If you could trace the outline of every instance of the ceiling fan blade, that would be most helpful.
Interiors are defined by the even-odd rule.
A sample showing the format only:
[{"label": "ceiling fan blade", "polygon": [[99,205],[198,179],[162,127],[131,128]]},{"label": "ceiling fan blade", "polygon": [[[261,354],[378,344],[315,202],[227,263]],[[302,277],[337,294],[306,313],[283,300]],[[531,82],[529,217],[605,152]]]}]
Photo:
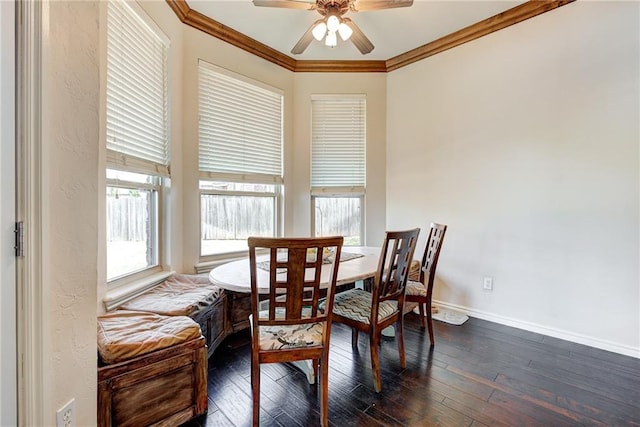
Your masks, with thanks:
[{"label": "ceiling fan blade", "polygon": [[304,51],[309,45],[314,38],[312,31],[319,22],[322,22],[322,19],[321,19],[314,22],[303,35],[292,49],[291,52],[293,54],[300,54],[304,52]]},{"label": "ceiling fan blade", "polygon": [[360,29],[351,19],[347,18],[343,18],[343,22],[352,29],[353,32],[349,40],[351,40],[358,50],[363,54],[367,54],[371,52],[374,48],[374,46],[368,38],[364,34]]},{"label": "ceiling fan blade", "polygon": [[275,7],[282,8],[301,9],[312,10],[316,8],[316,2],[311,0],[253,0],[253,4],[256,6],[265,7]]},{"label": "ceiling fan blade", "polygon": [[353,5],[353,11],[364,11],[386,9],[392,8],[407,7],[412,6],[414,0],[356,0]]}]

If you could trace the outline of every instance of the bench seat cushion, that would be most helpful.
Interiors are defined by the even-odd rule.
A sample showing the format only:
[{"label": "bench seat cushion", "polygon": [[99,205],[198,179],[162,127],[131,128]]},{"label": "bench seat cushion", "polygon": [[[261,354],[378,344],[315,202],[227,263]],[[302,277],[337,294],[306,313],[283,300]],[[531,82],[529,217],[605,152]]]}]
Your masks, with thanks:
[{"label": "bench seat cushion", "polygon": [[181,316],[164,316],[153,313],[122,310],[115,311],[98,317],[98,350],[103,363],[110,364],[118,363],[139,356],[199,338],[202,334],[199,325],[189,317]]},{"label": "bench seat cushion", "polygon": [[413,296],[417,296],[426,297],[427,295],[427,290],[423,283],[422,282],[409,280],[408,282],[407,280],[406,291],[406,295]]},{"label": "bench seat cushion", "polygon": [[120,307],[125,310],[146,311],[171,316],[191,316],[214,303],[221,296],[221,289],[211,284],[206,276],[192,275],[173,275],[161,284],[130,301]]},{"label": "bench seat cushion", "polygon": [[412,260],[409,271],[408,276],[408,280],[411,281],[419,282],[420,280],[420,275],[421,265],[420,261],[416,260]]}]

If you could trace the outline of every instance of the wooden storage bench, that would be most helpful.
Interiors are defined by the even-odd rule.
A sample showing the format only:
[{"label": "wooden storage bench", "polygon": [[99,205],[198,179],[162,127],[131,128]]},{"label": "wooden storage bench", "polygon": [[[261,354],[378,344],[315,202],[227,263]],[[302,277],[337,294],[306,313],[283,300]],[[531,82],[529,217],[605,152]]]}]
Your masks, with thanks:
[{"label": "wooden storage bench", "polygon": [[99,354],[98,377],[98,427],[146,426],[151,425],[173,426],[181,424],[207,411],[207,354],[204,339],[201,335],[199,325],[187,316],[164,316],[152,313],[119,310],[98,317],[98,348]]},{"label": "wooden storage bench", "polygon": [[121,306],[120,309],[139,311],[143,311],[170,316],[188,316],[199,324],[208,348],[208,356],[210,357],[218,346],[227,335],[229,329],[227,311],[227,295],[219,288],[211,284],[206,276],[198,275],[186,275],[178,274],[172,276],[159,285]]},{"label": "wooden storage bench", "polygon": [[227,297],[227,335],[241,331],[250,328],[249,317],[251,313],[251,305],[250,294],[246,293],[242,293],[225,290],[224,292]]}]

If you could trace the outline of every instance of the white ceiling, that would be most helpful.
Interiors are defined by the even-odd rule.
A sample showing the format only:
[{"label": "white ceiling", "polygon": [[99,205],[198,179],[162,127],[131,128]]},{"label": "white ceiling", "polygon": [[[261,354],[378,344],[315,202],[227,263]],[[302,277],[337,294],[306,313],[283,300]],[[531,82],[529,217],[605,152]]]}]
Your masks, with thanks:
[{"label": "white ceiling", "polygon": [[320,15],[315,11],[254,6],[251,0],[185,0],[191,8],[217,21],[297,60],[386,60],[523,3],[525,1],[505,0],[496,1],[474,0],[461,1],[455,0],[415,0],[411,7],[351,13],[345,15],[354,21],[375,46],[374,51],[363,56],[350,41],[344,42],[338,38],[338,46],[332,48],[326,47],[323,43],[314,40],[302,55],[294,55],[289,52],[302,35]]}]

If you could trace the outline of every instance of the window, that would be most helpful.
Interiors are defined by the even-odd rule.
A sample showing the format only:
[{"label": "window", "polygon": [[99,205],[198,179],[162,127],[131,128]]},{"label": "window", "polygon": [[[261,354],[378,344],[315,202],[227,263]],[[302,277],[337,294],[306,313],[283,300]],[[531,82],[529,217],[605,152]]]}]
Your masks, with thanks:
[{"label": "window", "polygon": [[159,268],[161,255],[161,225],[163,217],[159,208],[162,191],[163,180],[169,177],[168,100],[168,75],[167,70],[168,42],[166,38],[137,5],[119,0],[111,0],[108,5],[107,22],[106,135],[107,157],[107,280],[111,281],[142,271]]},{"label": "window", "polygon": [[107,174],[107,279],[111,280],[158,264],[158,229],[157,224],[159,195],[160,191],[159,178],[155,176],[117,171],[108,169]]},{"label": "window", "polygon": [[199,159],[201,214],[201,256],[216,255],[247,250],[246,238],[251,235],[255,236],[272,237],[278,235],[281,221],[282,167],[282,120],[283,98],[281,91],[201,61],[199,65]]},{"label": "window", "polygon": [[311,171],[312,233],[317,236],[341,235],[345,237],[345,245],[363,245],[364,225],[364,215],[366,135],[365,131],[366,119],[366,100],[364,95],[314,95],[311,100],[312,112]]},{"label": "window", "polygon": [[201,200],[201,211],[202,225],[201,254],[219,254],[247,250],[246,238],[250,236],[275,236],[277,227],[275,221],[277,209],[277,186],[264,184],[241,184],[225,182],[204,181],[200,182]]}]

